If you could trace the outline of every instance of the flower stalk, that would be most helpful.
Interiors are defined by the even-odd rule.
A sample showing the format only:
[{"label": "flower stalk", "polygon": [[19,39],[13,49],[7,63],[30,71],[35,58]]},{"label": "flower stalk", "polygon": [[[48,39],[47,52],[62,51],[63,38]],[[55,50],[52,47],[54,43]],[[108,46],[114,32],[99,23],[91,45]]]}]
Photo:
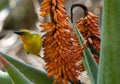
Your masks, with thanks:
[{"label": "flower stalk", "polygon": [[[51,21],[47,23],[42,24],[39,26],[43,27],[43,32],[47,32],[43,40],[44,54],[44,59],[46,63],[46,69],[50,77],[55,77],[53,84],[60,83],[58,84],[62,84],[63,79],[64,80],[64,84],[68,84],[68,81],[74,83],[79,81],[78,77],[79,75],[78,71],[82,71],[84,70],[83,66],[81,62],[79,62],[83,55],[81,52],[81,48],[79,47],[80,45],[77,38],[76,37],[75,33],[74,33],[72,28],[68,25],[67,17],[65,9],[63,5],[64,0],[44,0],[42,4],[41,5],[41,15],[45,17],[45,16],[49,15],[51,17]],[[47,11],[45,15],[45,10],[47,10],[50,12],[48,13]]]}]

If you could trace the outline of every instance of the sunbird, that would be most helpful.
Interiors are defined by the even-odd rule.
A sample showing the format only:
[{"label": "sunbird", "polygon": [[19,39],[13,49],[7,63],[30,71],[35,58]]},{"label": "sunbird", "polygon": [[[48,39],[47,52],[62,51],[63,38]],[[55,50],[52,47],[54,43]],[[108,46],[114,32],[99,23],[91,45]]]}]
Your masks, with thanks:
[{"label": "sunbird", "polygon": [[41,49],[42,43],[42,39],[40,35],[38,34],[33,34],[28,31],[29,30],[23,29],[25,30],[15,31],[14,33],[18,34],[20,37],[23,43],[23,47],[24,49],[27,53],[28,54],[37,55],[35,56],[40,56],[39,53]]}]

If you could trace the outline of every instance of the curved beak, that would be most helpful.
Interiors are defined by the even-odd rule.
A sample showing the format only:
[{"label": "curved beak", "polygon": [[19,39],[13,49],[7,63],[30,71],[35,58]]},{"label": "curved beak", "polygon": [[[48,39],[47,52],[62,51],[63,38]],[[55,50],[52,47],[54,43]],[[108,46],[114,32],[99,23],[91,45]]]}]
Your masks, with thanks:
[{"label": "curved beak", "polygon": [[19,35],[23,35],[23,32],[17,31],[13,32]]}]

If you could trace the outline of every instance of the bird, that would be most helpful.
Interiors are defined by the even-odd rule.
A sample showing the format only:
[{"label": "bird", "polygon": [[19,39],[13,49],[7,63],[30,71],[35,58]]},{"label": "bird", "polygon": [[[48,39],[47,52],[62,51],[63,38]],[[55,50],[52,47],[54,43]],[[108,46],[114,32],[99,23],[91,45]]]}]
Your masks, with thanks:
[{"label": "bird", "polygon": [[34,34],[30,33],[30,31],[26,29],[21,29],[23,30],[15,31],[14,33],[18,34],[21,39],[23,43],[23,47],[24,49],[27,53],[28,54],[37,55],[35,56],[40,56],[41,57],[39,54],[41,49],[42,43],[42,39],[40,35],[38,34],[32,33]]}]

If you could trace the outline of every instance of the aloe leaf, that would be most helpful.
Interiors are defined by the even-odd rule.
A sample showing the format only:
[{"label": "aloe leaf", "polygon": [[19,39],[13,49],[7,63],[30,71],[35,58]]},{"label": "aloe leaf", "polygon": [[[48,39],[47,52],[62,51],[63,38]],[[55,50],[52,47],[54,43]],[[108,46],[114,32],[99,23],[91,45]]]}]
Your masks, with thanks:
[{"label": "aloe leaf", "polygon": [[87,74],[91,77],[92,77],[91,72],[90,74],[89,68],[85,59],[83,58],[82,57],[82,61],[86,71],[87,71]]},{"label": "aloe leaf", "polygon": [[91,53],[89,48],[87,48],[84,50],[84,54],[89,70],[90,68],[90,73],[93,75],[89,76],[92,78],[90,78],[92,82],[94,81],[94,83],[91,84],[96,84],[97,82],[97,78],[98,70],[98,66],[93,57],[92,53]]},{"label": "aloe leaf", "polygon": [[90,79],[92,84],[94,84],[94,80],[92,79],[92,75],[90,71],[89,66],[88,66],[86,61],[83,57],[82,61],[86,71]]},{"label": "aloe leaf", "polygon": [[4,57],[0,56],[0,61],[3,65],[10,76],[12,80],[13,83],[16,84],[34,84],[28,79],[16,68],[6,60],[5,61]]},{"label": "aloe leaf", "polygon": [[101,38],[101,44],[100,61],[98,73],[98,79],[97,84],[120,84],[120,0],[103,0],[103,8],[102,21]]},{"label": "aloe leaf", "polygon": [[0,52],[1,55],[11,63],[17,68],[29,79],[35,84],[52,84],[53,83],[53,79],[48,77],[47,73],[44,72],[40,70],[35,68],[32,66],[21,62],[17,60],[12,57],[7,55],[7,54]]},{"label": "aloe leaf", "polygon": [[12,82],[7,72],[4,72],[0,71],[0,83],[3,84],[12,84]]},{"label": "aloe leaf", "polygon": [[[84,66],[88,68],[86,68],[87,70],[85,71],[88,71],[90,79],[92,82],[92,84],[96,84],[97,82],[97,78],[98,66],[94,59],[94,58],[89,48],[85,48],[83,52],[83,53],[85,57],[85,65],[87,66]],[[83,37],[79,31],[75,23],[71,23],[71,25],[75,32],[81,45],[82,46],[83,46],[84,38]]]}]

